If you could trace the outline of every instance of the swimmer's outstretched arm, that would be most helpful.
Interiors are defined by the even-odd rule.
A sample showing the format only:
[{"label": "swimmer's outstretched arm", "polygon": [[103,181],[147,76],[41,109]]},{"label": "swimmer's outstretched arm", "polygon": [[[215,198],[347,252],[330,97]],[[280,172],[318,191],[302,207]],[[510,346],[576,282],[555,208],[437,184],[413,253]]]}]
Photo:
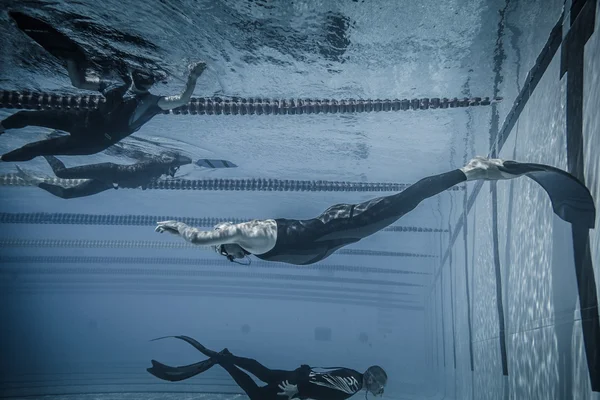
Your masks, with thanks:
[{"label": "swimmer's outstretched arm", "polygon": [[170,110],[185,105],[189,102],[195,88],[197,80],[206,68],[206,63],[202,62],[198,62],[190,66],[190,72],[184,91],[178,95],[163,97],[158,101],[157,105],[164,110]]},{"label": "swimmer's outstretched arm", "polygon": [[173,221],[161,221],[163,222],[158,222],[155,231],[160,233],[167,232],[180,236],[190,243],[201,245],[233,244],[237,244],[241,237],[239,230],[237,225],[230,225],[223,229],[210,231],[202,231],[189,226],[183,222]]},{"label": "swimmer's outstretched arm", "polygon": [[186,241],[198,245],[204,245],[208,246],[226,244],[237,244],[253,254],[261,254],[270,250],[273,246],[277,237],[277,226],[275,220],[256,220],[243,223],[227,225],[217,230],[203,231],[193,228],[182,222],[174,221],[166,221],[158,222],[155,231],[160,233],[167,232],[183,237]]}]

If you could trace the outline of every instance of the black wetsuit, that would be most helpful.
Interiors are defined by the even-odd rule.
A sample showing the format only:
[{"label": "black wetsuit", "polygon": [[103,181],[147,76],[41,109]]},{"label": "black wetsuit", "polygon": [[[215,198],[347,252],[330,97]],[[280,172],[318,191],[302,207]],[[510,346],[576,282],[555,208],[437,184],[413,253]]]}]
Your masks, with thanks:
[{"label": "black wetsuit", "polygon": [[173,168],[177,168],[172,163],[163,161],[160,157],[157,157],[131,165],[122,165],[111,163],[101,163],[70,168],[66,168],[62,162],[53,156],[45,156],[57,177],[67,179],[87,179],[89,180],[72,187],[65,187],[43,182],[38,184],[39,187],[59,197],[66,199],[83,197],[99,193],[106,190],[119,187],[126,188],[134,188],[141,187],[145,189],[148,184],[166,174],[174,173]]},{"label": "black wetsuit", "polygon": [[68,132],[70,135],[53,138],[28,144],[20,148],[3,155],[1,161],[28,161],[38,156],[49,155],[86,155],[98,153],[133,133],[162,110],[157,103],[162,97],[147,93],[140,95],[125,95],[131,84],[127,83],[118,87],[101,89],[106,100],[98,109],[70,111],[54,110],[28,111],[19,111],[2,121],[2,126],[6,129],[14,129],[29,126],[39,126]]},{"label": "black wetsuit", "polygon": [[385,228],[415,208],[422,201],[467,180],[465,175],[460,169],[445,173],[425,178],[416,183],[399,193],[374,199],[358,204],[340,204],[332,206],[316,218],[305,220],[285,219],[281,218],[275,220],[277,224],[277,239],[275,247],[266,253],[255,256],[266,261],[276,261],[302,265],[311,264],[324,259],[343,246],[356,242]]},{"label": "black wetsuit", "polygon": [[[400,193],[375,199],[359,204],[341,204],[332,206],[319,216],[310,220],[277,219],[277,239],[274,248],[263,254],[256,254],[256,257],[269,261],[276,261],[302,265],[311,264],[324,259],[343,246],[356,242],[388,226],[416,207],[421,201],[438,194],[466,180],[466,176],[460,169],[425,178],[412,185]],[[587,187],[573,175],[549,165],[509,161],[505,161],[500,170],[516,176],[525,175],[535,181],[548,193],[555,213],[565,221],[584,226],[590,229],[594,228],[595,214],[594,201]]]},{"label": "black wetsuit", "polygon": [[[283,391],[279,386],[286,381],[292,385],[296,385],[298,393],[292,398],[323,400],[344,400],[354,395],[362,389],[364,375],[357,371],[346,368],[337,368],[317,369],[304,365],[292,371],[269,369],[254,359],[235,356],[226,350],[219,353],[207,349],[194,339],[186,336],[174,336],[177,338],[186,341],[211,359],[187,366],[175,367],[168,366],[156,361],[152,360],[153,367],[146,370],[160,379],[171,381],[181,381],[192,377],[209,369],[216,363],[225,369],[251,400],[279,400],[287,398],[277,395]],[[242,369],[250,373],[266,384],[265,386],[260,386],[246,373]]]},{"label": "black wetsuit", "polygon": [[[318,372],[305,364],[294,371],[278,370],[272,370],[264,366],[255,360],[231,355],[221,355],[218,362],[233,378],[251,400],[268,400],[283,399],[279,394],[283,391],[279,386],[286,381],[290,384],[296,385],[298,393],[292,398],[322,400],[344,400],[354,395],[362,389],[363,376],[360,372],[346,368],[339,368]],[[267,384],[259,387],[250,376],[241,369],[248,371]]]}]

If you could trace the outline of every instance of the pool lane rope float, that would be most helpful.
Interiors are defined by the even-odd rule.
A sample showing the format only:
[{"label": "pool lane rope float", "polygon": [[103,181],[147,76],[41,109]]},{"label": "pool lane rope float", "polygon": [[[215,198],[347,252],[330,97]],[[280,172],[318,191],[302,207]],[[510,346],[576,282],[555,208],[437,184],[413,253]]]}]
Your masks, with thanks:
[{"label": "pool lane rope float", "polygon": [[[161,112],[165,114],[186,115],[287,115],[352,113],[440,109],[485,106],[502,101],[501,97],[491,98],[487,97],[457,98],[424,98],[384,100],[376,99],[284,99],[248,98],[234,97],[230,98],[210,97],[192,98],[187,105],[175,109]],[[0,90],[0,108],[11,109],[76,110],[93,109],[105,101],[101,95],[64,95],[52,93],[40,92]]]},{"label": "pool lane rope float", "polygon": [[[257,178],[248,178],[246,179],[203,179],[199,180],[173,179],[160,180],[149,183],[145,189],[152,190],[189,190],[212,191],[276,191],[299,192],[400,192],[412,184],[399,183],[356,182],[340,181],[271,179]],[[0,175],[0,186],[34,186],[34,184],[21,178],[16,174]],[[71,187],[83,183],[87,179],[68,179],[45,177],[44,182],[50,184]],[[465,185],[450,187],[448,190],[453,191],[465,190]]]},{"label": "pool lane rope float", "polygon": [[[176,257],[140,257],[118,256],[77,256],[55,255],[43,255],[39,256],[0,256],[1,265],[12,264],[22,265],[43,264],[76,264],[80,265],[87,264],[99,264],[103,266],[114,265],[149,265],[172,266],[176,265],[198,267],[203,266],[207,267],[236,266],[233,268],[241,268],[245,266],[222,260],[218,260],[207,258],[190,257],[186,258]],[[262,261],[252,262],[253,269],[257,267],[271,269],[289,269],[307,271],[330,271],[360,273],[372,273],[394,275],[409,275],[428,276],[432,273],[409,270],[403,270],[395,268],[370,267],[359,265],[328,264],[292,265],[282,263]]]},{"label": "pool lane rope float", "polygon": [[[56,224],[79,225],[103,225],[126,226],[155,226],[157,221],[173,220],[177,220],[191,226],[202,227],[212,227],[220,223],[226,222],[239,223],[253,219],[251,218],[211,217],[186,217],[167,215],[135,215],[127,214],[123,215],[105,214],[61,213],[49,213],[45,212],[29,213],[12,213],[0,212],[0,224]],[[445,229],[411,226],[400,226],[394,225],[386,227],[381,231],[386,232],[401,232],[434,233],[449,232]]]},{"label": "pool lane rope float", "polygon": [[[406,282],[388,279],[375,279],[328,276],[306,275],[292,275],[288,273],[274,272],[259,272],[254,268],[247,268],[241,273],[234,269],[243,269],[237,267],[227,271],[222,268],[218,270],[208,270],[204,268],[198,268],[197,262],[192,269],[158,268],[152,268],[146,264],[139,267],[112,267],[104,265],[97,266],[81,266],[84,256],[78,257],[57,256],[47,257],[41,256],[27,260],[32,264],[60,264],[47,267],[41,267],[30,265],[25,268],[20,264],[26,261],[22,258],[3,258],[2,274],[16,274],[17,276],[36,275],[106,275],[111,276],[124,275],[137,276],[180,277],[229,278],[238,279],[287,280],[324,283],[370,285],[401,287],[425,287],[420,283]],[[102,260],[95,258],[93,264],[105,264]],[[302,269],[302,265],[288,268]],[[5,264],[14,264],[14,267]],[[118,261],[115,265],[121,265]]]},{"label": "pool lane rope float", "polygon": [[[158,249],[196,249],[201,248],[207,250],[212,250],[211,246],[201,246],[192,244],[185,242],[149,241],[138,240],[134,241],[120,240],[99,240],[77,239],[34,239],[4,238],[0,240],[0,248],[116,248],[120,249],[131,248]],[[437,258],[440,256],[434,255],[403,252],[384,251],[361,249],[342,249],[337,251],[338,254],[346,255],[365,256],[400,257],[433,258]],[[408,271],[402,273],[429,275],[432,273]],[[353,266],[351,270],[345,267],[344,271],[355,271]],[[227,265],[232,263],[224,261],[220,264]],[[211,260],[212,264],[216,261]],[[261,265],[260,261],[257,265]]]}]

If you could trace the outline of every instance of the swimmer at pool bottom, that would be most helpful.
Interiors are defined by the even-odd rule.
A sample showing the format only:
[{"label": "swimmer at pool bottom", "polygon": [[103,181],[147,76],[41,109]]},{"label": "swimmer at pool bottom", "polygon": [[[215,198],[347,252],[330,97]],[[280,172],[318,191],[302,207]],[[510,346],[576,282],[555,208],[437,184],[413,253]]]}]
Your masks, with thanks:
[{"label": "swimmer at pool bottom", "polygon": [[512,179],[525,175],[541,185],[549,196],[555,213],[564,220],[592,229],[595,221],[595,206],[589,190],[574,176],[562,170],[546,165],[475,157],[465,167],[422,179],[401,192],[388,196],[376,198],[359,204],[338,204],[329,208],[316,218],[305,220],[279,218],[275,219],[257,220],[237,224],[229,223],[218,224],[213,231],[202,231],[177,221],[165,221],[157,223],[156,231],[175,234],[194,244],[212,246],[221,255],[232,261],[243,258],[251,254],[263,260],[302,265],[313,264],[326,258],[339,249],[373,234],[390,225],[412,210],[422,201],[465,181],[487,180],[491,181]]},{"label": "swimmer at pool bottom", "polygon": [[[312,368],[307,365],[303,365],[293,371],[269,369],[254,359],[235,356],[227,348],[218,353],[208,349],[191,337],[185,336],[171,336],[186,341],[210,359],[189,365],[177,367],[168,366],[155,360],[151,361],[153,366],[146,371],[160,379],[173,382],[185,380],[206,371],[217,364],[224,368],[251,400],[300,399],[329,400],[345,400],[365,389],[365,399],[369,393],[378,396],[382,396],[387,382],[387,373],[379,366],[371,366],[363,373],[345,367],[317,368]],[[242,369],[252,374],[265,383],[265,386],[258,386],[250,376],[246,373]]]}]

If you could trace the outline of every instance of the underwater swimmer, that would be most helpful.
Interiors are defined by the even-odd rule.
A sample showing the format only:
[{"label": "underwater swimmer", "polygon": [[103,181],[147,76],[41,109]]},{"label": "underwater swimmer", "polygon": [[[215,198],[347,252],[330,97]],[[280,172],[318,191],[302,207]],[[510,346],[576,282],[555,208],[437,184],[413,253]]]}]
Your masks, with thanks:
[{"label": "underwater swimmer", "polygon": [[70,135],[34,142],[1,156],[1,160],[6,162],[27,161],[39,156],[52,155],[85,155],[94,154],[104,150],[140,129],[145,123],[164,110],[170,110],[187,104],[194,90],[198,78],[207,66],[201,62],[191,66],[189,76],[184,91],[179,95],[166,97],[150,94],[149,89],[154,82],[154,78],[136,71],[131,74],[131,81],[115,88],[109,88],[104,84],[87,81],[79,87],[87,88],[94,87],[104,95],[106,101],[100,104],[99,109],[81,110],[57,110],[19,111],[0,122],[0,134],[6,129],[22,128],[28,126],[39,126],[68,132]]},{"label": "underwater swimmer", "polygon": [[69,187],[46,183],[43,179],[30,176],[18,167],[20,177],[26,181],[30,182],[56,196],[65,199],[84,197],[99,193],[109,189],[128,188],[134,188],[141,187],[145,189],[147,185],[164,175],[173,177],[180,167],[192,163],[190,158],[175,152],[164,152],[160,156],[156,156],[132,165],[122,165],[111,163],[101,163],[68,168],[59,160],[52,156],[44,156],[57,177],[67,179],[86,179],[88,180],[75,186]]},{"label": "underwater swimmer", "polygon": [[[83,110],[55,110],[19,111],[0,122],[0,135],[7,129],[17,129],[29,126],[39,126],[68,132],[70,135],[34,142],[1,156],[1,160],[6,162],[27,161],[39,156],[52,155],[85,155],[94,154],[104,150],[140,129],[144,124],[163,111],[177,108],[188,103],[194,91],[197,80],[206,68],[205,62],[198,62],[189,66],[189,76],[182,94],[170,96],[160,96],[151,94],[149,90],[156,80],[149,74],[136,70],[122,77],[124,84],[117,86],[110,86],[96,77],[87,77],[84,56],[79,48],[71,44],[53,52],[54,48],[46,48],[53,54],[60,57],[66,63],[69,76],[73,85],[81,89],[99,91],[106,99],[97,109]],[[11,16],[27,34],[41,41],[37,34],[41,31],[47,31],[47,37],[55,37],[64,42],[70,40],[44,22],[17,12],[9,12]]]},{"label": "underwater swimmer", "polygon": [[200,231],[181,222],[173,221],[159,222],[155,230],[160,233],[167,232],[181,236],[192,244],[213,246],[218,253],[233,261],[251,254],[263,260],[305,265],[323,260],[339,249],[373,234],[390,225],[412,210],[422,201],[465,181],[511,179],[526,175],[542,186],[549,195],[555,213],[567,222],[583,224],[592,228],[595,218],[595,206],[589,190],[571,174],[550,166],[476,157],[462,168],[423,179],[399,193],[374,199],[358,204],[340,204],[332,206],[316,218],[305,220],[287,219],[283,218],[251,221],[237,224],[227,223],[217,225],[213,231]]},{"label": "underwater swimmer", "polygon": [[[152,367],[146,370],[159,379],[173,382],[185,380],[205,371],[217,364],[224,368],[251,400],[264,400],[288,398],[323,400],[344,400],[364,389],[366,398],[368,393],[378,396],[382,396],[387,382],[387,375],[383,368],[376,366],[371,366],[363,373],[347,368],[338,367],[332,368],[312,368],[307,365],[303,365],[293,371],[279,370],[271,370],[254,359],[235,356],[226,349],[218,353],[206,348],[194,339],[186,336],[173,336],[190,344],[210,359],[198,363],[179,367],[173,367],[165,365],[152,359]],[[250,376],[241,369],[251,373],[267,385],[259,387]]]}]

